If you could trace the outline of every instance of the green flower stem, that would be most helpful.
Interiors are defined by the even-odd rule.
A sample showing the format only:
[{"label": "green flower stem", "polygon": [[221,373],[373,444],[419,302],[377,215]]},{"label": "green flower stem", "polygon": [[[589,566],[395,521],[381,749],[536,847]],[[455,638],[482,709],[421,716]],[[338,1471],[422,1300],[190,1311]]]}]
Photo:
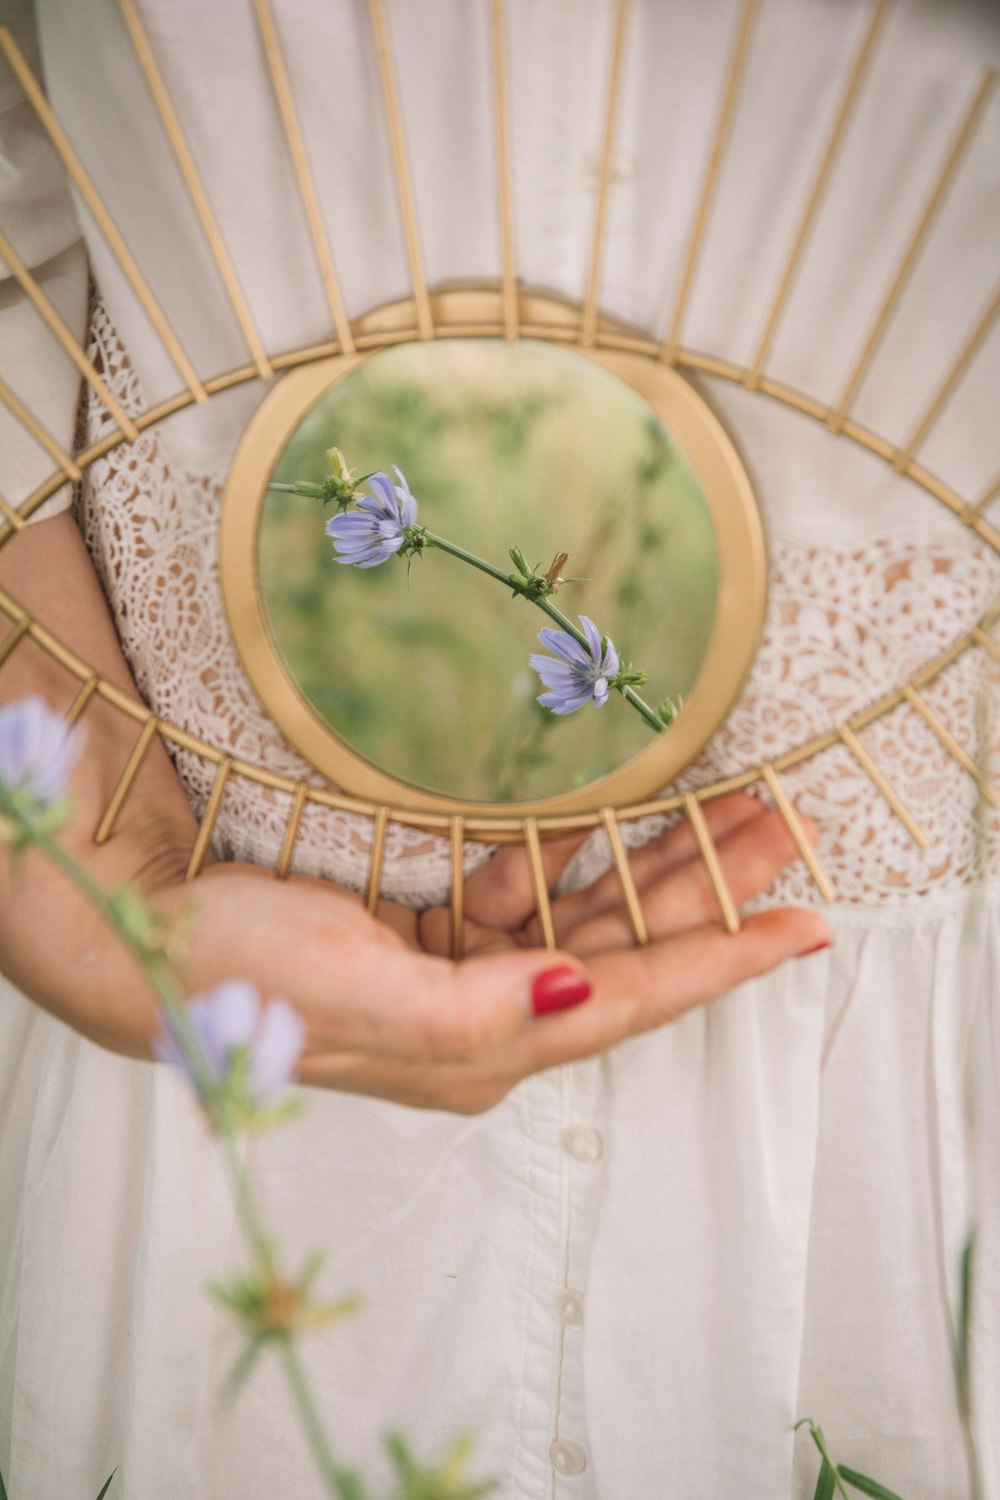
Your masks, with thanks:
[{"label": "green flower stem", "polygon": [[138,962],[147,976],[161,1008],[168,1013],[199,1090],[206,1097],[210,1096],[214,1081],[204,1063],[199,1041],[192,1027],[178,989],[170,974],[162,951],[140,938],[124,920],[114,900],[62,846],[34,821],[28,813],[11,798],[5,787],[0,782],[0,808],[22,831],[26,838],[44,854],[75,886],[98,911]]},{"label": "green flower stem", "polygon": [[314,1400],[312,1391],[293,1338],[289,1335],[281,1339],[281,1355],[317,1465],[330,1494],[345,1500],[355,1500],[357,1490],[338,1467],[333,1456],[322,1421]]},{"label": "green flower stem", "polygon": [[[162,949],[142,937],[125,921],[112,893],[108,894],[70,854],[24,810],[0,781],[0,810],[75,886],[97,910],[144,970],[162,1010],[167,1013],[190,1068],[200,1097],[210,1100],[215,1082],[204,1061],[201,1046]],[[232,1130],[216,1121],[241,1223],[252,1251],[258,1273],[270,1279],[278,1274],[273,1246],[265,1232]],[[331,1494],[347,1499],[290,1332],[282,1338],[282,1353],[300,1415],[316,1460]]]},{"label": "green flower stem", "polygon": [[[496,579],[507,587],[514,589],[544,612],[589,652],[589,643],[581,631],[548,599],[532,592],[526,587],[519,587],[516,578],[455,544],[423,528],[419,528],[427,544],[440,549]],[[656,713],[630,685],[620,689],[625,698],[633,705],[651,727],[659,733],[665,728],[663,722]]]}]

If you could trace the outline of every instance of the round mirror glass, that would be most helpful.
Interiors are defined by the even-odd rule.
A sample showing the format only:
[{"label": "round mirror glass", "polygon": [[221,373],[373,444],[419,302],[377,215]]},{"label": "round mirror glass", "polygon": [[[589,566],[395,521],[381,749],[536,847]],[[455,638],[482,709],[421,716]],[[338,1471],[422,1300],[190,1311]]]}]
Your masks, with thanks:
[{"label": "round mirror glass", "polygon": [[[518,547],[528,567],[545,574],[563,552],[555,574],[568,579],[549,600],[574,622],[587,615],[626,662],[649,675],[637,692],[654,709],[667,698],[682,709],[706,657],[715,625],[720,581],[719,549],[709,506],[685,453],[641,394],[596,363],[547,342],[454,339],[394,346],[369,358],[326,390],[299,421],[270,476],[271,484],[320,483],[329,472],[327,449],[337,446],[356,475],[400,468],[417,502],[417,524],[507,574],[517,571],[509,550]],[[655,732],[635,706],[613,690],[604,704],[557,716],[536,701],[547,690],[528,659],[541,650],[539,628],[559,628],[535,604],[458,558],[433,546],[365,568],[339,563],[324,525],[338,509],[308,496],[268,487],[260,512],[256,543],[260,599],[269,634],[286,672],[315,714],[360,755],[394,778],[450,797],[500,803],[556,796],[610,773],[648,746]]]}]

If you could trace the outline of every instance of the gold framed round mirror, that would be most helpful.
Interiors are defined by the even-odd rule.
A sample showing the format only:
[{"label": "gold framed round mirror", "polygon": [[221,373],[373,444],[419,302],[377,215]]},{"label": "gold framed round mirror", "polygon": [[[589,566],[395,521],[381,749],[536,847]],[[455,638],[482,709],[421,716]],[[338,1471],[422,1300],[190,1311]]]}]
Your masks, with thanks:
[{"label": "gold framed round mirror", "polygon": [[[766,570],[763,533],[749,478],[726,431],[690,382],[663,363],[626,350],[564,346],[560,334],[576,326],[576,312],[541,297],[531,319],[551,335],[510,341],[474,336],[495,309],[496,293],[465,288],[437,298],[434,342],[414,342],[405,307],[383,309],[358,330],[358,352],[309,364],[287,374],[251,419],[232,466],[223,503],[220,543],[223,594],[236,647],[261,701],[291,743],[330,781],[353,795],[428,814],[501,812],[512,817],[588,811],[650,796],[692,760],[727,713],[752,662],[763,614]],[[653,702],[668,698],[681,705],[676,721],[657,734],[619,698],[603,712],[558,717],[535,705],[539,683],[526,666],[539,627],[551,623],[490,579],[430,553],[378,569],[333,568],[318,500],[268,488],[276,479],[321,479],[325,451],[336,444],[356,471],[405,467],[425,521],[509,571],[508,548],[519,546],[533,566],[568,551],[567,573],[585,576],[561,589],[559,606],[568,616],[593,615],[626,658],[647,670]],[[382,734],[386,702],[392,703],[393,738]]]}]

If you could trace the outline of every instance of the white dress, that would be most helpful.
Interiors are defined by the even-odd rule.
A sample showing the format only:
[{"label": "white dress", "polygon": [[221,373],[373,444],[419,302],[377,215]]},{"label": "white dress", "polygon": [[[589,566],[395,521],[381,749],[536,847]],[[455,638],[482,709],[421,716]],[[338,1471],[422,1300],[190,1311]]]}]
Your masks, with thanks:
[{"label": "white dress", "polygon": [[[503,1500],[729,1500],[812,1495],[817,1455],[793,1422],[812,1415],[837,1458],[913,1500],[963,1500],[976,1446],[984,1496],[1000,1493],[997,826],[977,842],[974,785],[920,721],[899,709],[863,735],[932,842],[921,854],[845,750],[832,749],[787,776],[790,793],[823,830],[819,853],[839,895],[829,915],[836,945],[602,1057],[529,1079],[490,1114],[468,1120],[313,1090],[300,1120],[247,1148],[290,1265],[319,1245],[329,1251],[324,1289],[361,1295],[360,1315],[313,1337],[306,1354],[339,1460],[385,1485],[384,1431],[401,1429],[429,1459],[462,1431],[477,1437],[475,1473],[496,1477]],[[221,1500],[321,1493],[278,1368],[264,1364],[229,1413],[215,1403],[237,1342],[202,1288],[243,1264],[243,1248],[215,1153],[177,1079],[95,1048],[6,986],[0,993],[0,1468],[12,1500],[86,1497],[118,1465],[111,1495],[129,1500]],[[974,624],[1000,588],[1000,558],[925,493],[793,411],[713,379],[705,387],[745,452],[765,517],[771,569],[766,634],[742,699],[687,779],[703,782],[781,753],[888,691]],[[277,771],[304,769],[261,712],[227,638],[215,566],[218,507],[226,466],[261,386],[186,413],[90,471],[78,509],[142,692],[160,715]],[[892,11],[767,368],[826,402],[837,395],[985,63],[1000,60],[1000,16],[994,6],[902,2]],[[765,3],[683,340],[745,364],[751,354],[868,13],[860,3]],[[142,0],[140,8],[264,341],[272,352],[323,338],[330,323],[267,89],[249,1]],[[37,7],[49,95],[202,375],[244,360],[112,0],[43,0]],[[609,313],[662,333],[672,304],[738,9],[636,0],[630,24],[601,299]],[[585,284],[612,11],[608,0],[510,4],[517,251],[523,281],[580,299]],[[406,264],[365,6],[287,0],[274,6],[351,316],[407,292]],[[498,275],[485,2],[388,5],[429,281]],[[992,291],[1000,232],[1000,177],[993,101],[856,405],[861,421],[896,442],[906,437]],[[87,292],[74,221],[54,185],[40,214],[45,168],[21,104],[7,113],[4,230],[82,332]],[[120,397],[133,411],[176,390],[177,379],[86,214],[81,215],[99,296],[89,334]],[[920,453],[929,468],[975,498],[998,468],[995,329]],[[13,287],[0,285],[0,318],[17,388],[63,442],[71,442],[75,391]],[[360,886],[367,871],[367,830],[344,815],[311,811],[296,847],[297,867]],[[997,696],[983,653],[967,652],[925,692],[962,745],[990,748],[980,710]],[[217,825],[222,853],[274,863],[289,805],[233,783]],[[394,834],[386,890],[414,903],[442,897],[448,853]],[[963,1423],[954,1372],[960,1257],[978,1225],[972,1346],[974,1439]],[[47,468],[4,420],[0,489],[16,502]],[[816,902],[804,867],[791,868],[767,901]],[[211,773],[182,753],[177,767],[198,810]],[[578,879],[601,866],[597,843],[581,860]],[[82,416],[91,435],[105,419],[92,401]]]}]

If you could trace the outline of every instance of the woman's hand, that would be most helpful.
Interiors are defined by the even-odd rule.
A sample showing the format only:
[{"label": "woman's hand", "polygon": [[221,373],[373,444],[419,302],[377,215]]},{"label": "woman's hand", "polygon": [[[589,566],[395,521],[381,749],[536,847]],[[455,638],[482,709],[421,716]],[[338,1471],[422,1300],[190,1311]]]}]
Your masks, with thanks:
[{"label": "woman's hand", "polygon": [[[489,1108],[529,1073],[601,1051],[628,1036],[671,1021],[682,1012],[829,940],[824,919],[810,911],[772,911],[748,919],[739,935],[724,933],[688,828],[682,825],[632,857],[652,941],[642,949],[633,948],[613,873],[582,892],[552,903],[560,951],[539,948],[528,865],[523,850],[505,850],[467,882],[465,960],[450,962],[448,912],[415,913],[384,902],[374,918],[357,898],[324,881],[299,876],[283,882],[254,866],[215,864],[189,885],[182,880],[196,827],[169,759],[155,740],[109,842],[97,848],[91,838],[135,739],[135,725],[96,699],[87,711],[88,747],[72,782],[78,812],[64,839],[94,878],[108,886],[131,880],[175,928],[171,952],[186,992],[201,993],[222,979],[247,978],[266,996],[284,994],[299,1010],[308,1028],[301,1081],[466,1113]],[[158,1020],[151,993],[133,961],[61,874],[30,852],[16,882],[0,871],[0,961],[14,983],[69,1024],[118,1052],[148,1057]],[[106,677],[135,692],[89,561],[71,518],[63,516],[28,529],[0,552],[0,572],[20,599]],[[765,888],[795,852],[779,819],[739,796],[706,807],[727,880],[739,904]],[[57,709],[65,706],[77,686],[27,639],[10,656],[0,677],[4,698],[39,691]],[[563,842],[542,851],[551,883],[577,844]]]},{"label": "woman's hand", "polygon": [[[300,877],[281,884],[250,866],[216,865],[170,900],[192,900],[194,914],[180,970],[189,988],[202,989],[236,974],[254,979],[265,994],[287,994],[307,1022],[307,1043],[298,1076],[305,1082],[388,1097],[411,1104],[468,1112],[487,1109],[532,1072],[605,1050],[630,1035],[659,1026],[790,957],[802,955],[829,941],[826,922],[811,910],[773,910],[747,919],[738,935],[725,932],[689,828],[682,824],[633,855],[632,864],[650,931],[650,945],[635,949],[613,872],[585,890],[552,903],[560,952],[539,949],[529,868],[523,850],[506,850],[469,879],[466,891],[465,960],[449,962],[450,913],[442,907],[419,914],[383,901],[376,920],[356,898],[322,881]],[[751,799],[734,795],[706,809],[727,881],[738,903],[766,888],[796,852],[783,823]],[[550,882],[579,843],[579,839],[543,850]]]}]

